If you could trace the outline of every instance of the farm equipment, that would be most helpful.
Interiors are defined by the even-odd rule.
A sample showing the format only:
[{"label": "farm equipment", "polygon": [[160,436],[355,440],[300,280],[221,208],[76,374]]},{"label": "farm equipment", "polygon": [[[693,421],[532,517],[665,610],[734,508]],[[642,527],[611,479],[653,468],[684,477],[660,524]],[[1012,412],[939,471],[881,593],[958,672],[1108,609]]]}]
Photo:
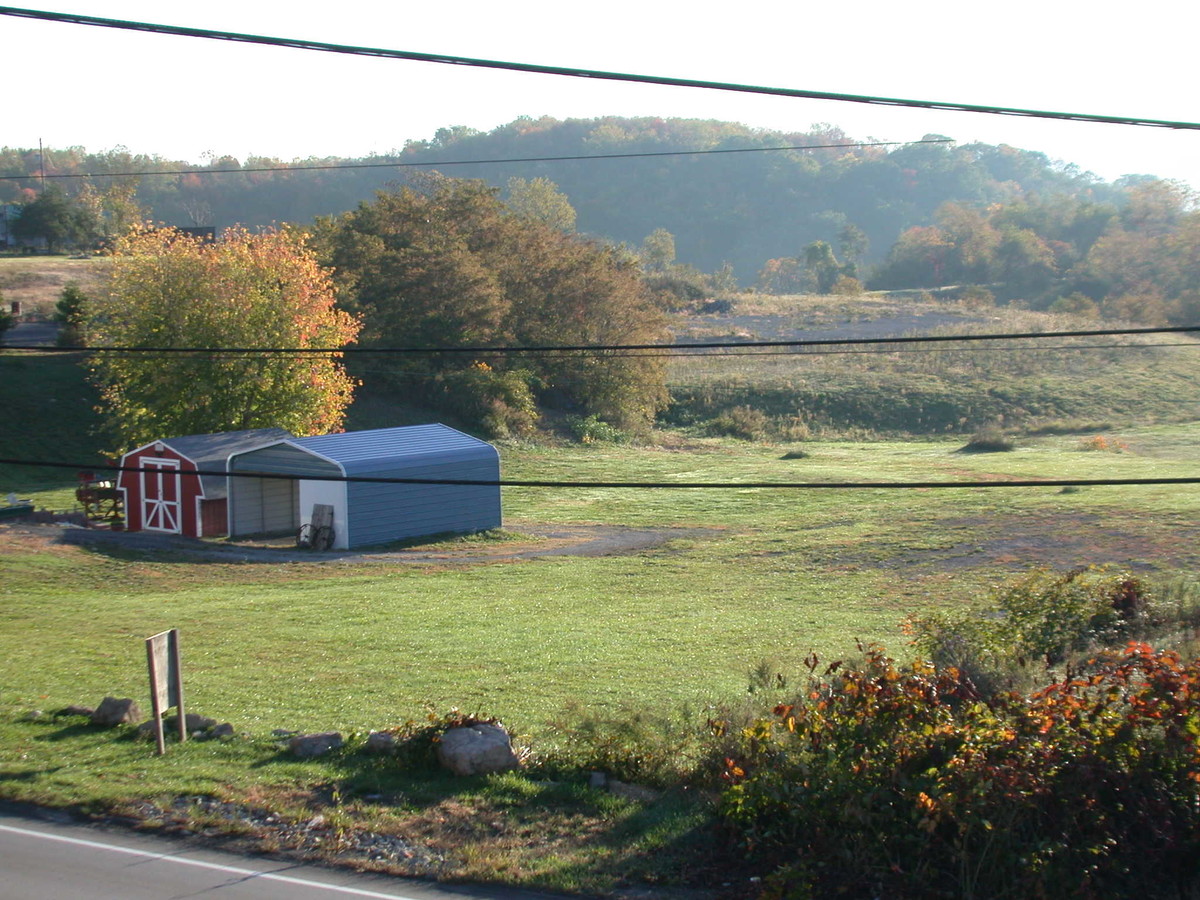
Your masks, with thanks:
[{"label": "farm equipment", "polygon": [[320,551],[326,550],[332,547],[335,537],[333,526],[333,506],[325,504],[314,504],[311,521],[302,525],[298,531],[296,544],[299,548]]},{"label": "farm equipment", "polygon": [[82,506],[86,517],[89,521],[109,523],[110,527],[120,527],[124,522],[122,496],[112,480],[100,478],[92,471],[80,471],[78,475],[78,484],[75,494],[77,502]]}]

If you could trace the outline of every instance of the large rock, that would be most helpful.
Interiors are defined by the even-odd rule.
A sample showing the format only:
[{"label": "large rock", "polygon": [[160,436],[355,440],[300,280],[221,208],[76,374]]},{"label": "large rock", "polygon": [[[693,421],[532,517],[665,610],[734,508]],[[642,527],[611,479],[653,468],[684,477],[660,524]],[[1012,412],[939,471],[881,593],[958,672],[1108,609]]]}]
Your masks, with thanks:
[{"label": "large rock", "polygon": [[288,743],[289,748],[294,755],[301,758],[310,758],[320,756],[342,746],[344,742],[341,734],[337,732],[325,732],[323,733],[305,734],[292,737]]},{"label": "large rock", "polygon": [[[207,735],[217,724],[216,720],[196,713],[186,713],[185,720],[186,730],[189,735],[194,736]],[[163,728],[164,734],[173,736],[178,734],[178,714],[174,714],[163,717]],[[152,719],[139,726],[139,733],[152,736],[156,728]]]},{"label": "large rock", "polygon": [[510,770],[518,767],[520,763],[513,751],[508,733],[501,726],[490,724],[479,724],[447,729],[437,746],[437,755],[441,765],[458,775],[473,775]]},{"label": "large rock", "polygon": [[142,721],[144,717],[142,712],[134,700],[128,698],[120,699],[109,696],[104,699],[91,715],[91,723],[95,725],[110,727],[122,724],[136,724]]},{"label": "large rock", "polygon": [[397,742],[395,736],[388,732],[382,732],[374,731],[369,734],[366,743],[366,749],[368,752],[384,754],[396,752]]}]

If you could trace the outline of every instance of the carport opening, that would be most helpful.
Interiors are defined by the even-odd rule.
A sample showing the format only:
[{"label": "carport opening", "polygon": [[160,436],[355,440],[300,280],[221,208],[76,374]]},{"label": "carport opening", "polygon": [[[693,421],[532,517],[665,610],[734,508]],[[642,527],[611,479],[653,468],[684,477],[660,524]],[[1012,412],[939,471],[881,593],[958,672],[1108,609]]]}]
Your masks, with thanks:
[{"label": "carport opening", "polygon": [[231,478],[230,494],[231,502],[231,537],[266,537],[295,536],[300,526],[299,501],[299,481],[294,479],[243,477]]}]

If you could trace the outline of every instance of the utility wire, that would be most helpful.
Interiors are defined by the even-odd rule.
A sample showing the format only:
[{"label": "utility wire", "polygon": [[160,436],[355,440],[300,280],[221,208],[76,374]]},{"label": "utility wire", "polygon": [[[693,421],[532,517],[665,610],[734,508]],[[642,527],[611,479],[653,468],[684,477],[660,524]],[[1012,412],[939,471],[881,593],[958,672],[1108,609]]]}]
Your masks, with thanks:
[{"label": "utility wire", "polygon": [[74,14],[0,6],[0,15],[169,35],[211,39],[358,56],[385,58],[603,80],[715,90],[899,107],[915,108],[1176,129],[1200,130],[1200,123],[1133,117],[1047,111],[998,106],[838,93],[614,72],[571,67],[560,67],[369,47],[114,19]]},{"label": "utility wire", "polygon": [[257,167],[144,171],[138,172],[98,172],[9,175],[0,174],[0,180],[64,179],[79,178],[106,178],[254,173],[319,171],[351,169],[466,166],[470,165],[637,158],[765,152],[772,151],[802,151],[832,149],[846,149],[924,144],[955,143],[954,139],[923,139],[918,141],[868,142],[772,147],[725,148],[701,150],[659,151],[581,155],[569,155],[514,158],[500,158],[414,162],[386,162],[304,165],[288,165]]},{"label": "utility wire", "polygon": [[[1200,349],[1200,341],[1145,344],[1114,343],[1104,344],[1071,344],[1031,346],[969,347],[920,347],[901,349],[830,349],[826,350],[786,349],[750,350],[746,352],[731,350],[718,350],[701,353],[680,352],[676,350],[652,351],[615,351],[603,353],[599,360],[672,358],[699,359],[758,357],[786,359],[857,355],[903,356],[983,352],[1025,353],[1100,350],[1134,350],[1153,351],[1178,348]],[[195,357],[205,361],[262,359],[261,354],[251,352],[215,351],[201,355],[198,351]],[[544,359],[588,359],[590,354],[580,353],[546,354],[537,356]],[[280,352],[274,358],[298,360],[312,359],[312,355],[303,355]],[[404,375],[416,377],[436,377],[441,373],[406,370]],[[179,359],[179,356],[156,356],[148,354],[141,359]],[[502,358],[504,356],[480,353],[477,358],[482,360]],[[390,369],[375,368],[371,371],[394,371]],[[0,350],[20,348],[7,348],[0,345]],[[25,349],[52,349],[26,347]]]},{"label": "utility wire", "polygon": [[90,347],[77,345],[61,347],[17,344],[0,345],[0,350],[32,350],[46,353],[195,354],[289,354],[306,356],[327,354],[380,355],[439,355],[443,354],[502,355],[564,353],[599,353],[641,351],[667,351],[684,354],[694,351],[715,349],[788,348],[996,341],[1077,337],[1193,333],[1200,332],[1200,325],[1185,325],[1115,329],[1020,332],[993,334],[939,335],[761,341],[717,341],[677,344],[652,343],[599,345],[595,344],[565,345],[430,347],[357,347],[323,348],[156,347],[138,346]]},{"label": "utility wire", "polygon": [[[351,483],[529,488],[636,489],[715,489],[730,490],[753,489],[839,489],[843,490],[876,489],[993,488],[1002,487],[1139,486],[1200,484],[1200,476],[1111,479],[1029,479],[1003,481],[902,481],[876,482],[650,482],[557,480],[410,478],[371,476],[299,475],[198,469],[181,472],[182,475],[257,478],[293,481],[315,481]],[[161,469],[154,467],[122,466],[100,466],[65,462],[49,462],[0,457],[0,464],[33,467],[67,468],[84,471],[160,473]]]}]

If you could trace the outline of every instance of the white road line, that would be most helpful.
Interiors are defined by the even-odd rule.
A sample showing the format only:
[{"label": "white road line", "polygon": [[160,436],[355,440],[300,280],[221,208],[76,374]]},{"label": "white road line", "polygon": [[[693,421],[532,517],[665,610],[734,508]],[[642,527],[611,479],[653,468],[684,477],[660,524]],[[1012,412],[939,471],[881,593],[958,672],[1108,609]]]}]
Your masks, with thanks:
[{"label": "white road line", "polygon": [[417,900],[402,894],[385,893],[319,882],[306,879],[185,858],[169,854],[154,853],[101,842],[45,833],[38,831],[0,824],[0,831],[85,847],[116,852],[152,860],[182,864],[237,875],[264,879],[294,885],[316,888],[347,895],[385,900]]}]

